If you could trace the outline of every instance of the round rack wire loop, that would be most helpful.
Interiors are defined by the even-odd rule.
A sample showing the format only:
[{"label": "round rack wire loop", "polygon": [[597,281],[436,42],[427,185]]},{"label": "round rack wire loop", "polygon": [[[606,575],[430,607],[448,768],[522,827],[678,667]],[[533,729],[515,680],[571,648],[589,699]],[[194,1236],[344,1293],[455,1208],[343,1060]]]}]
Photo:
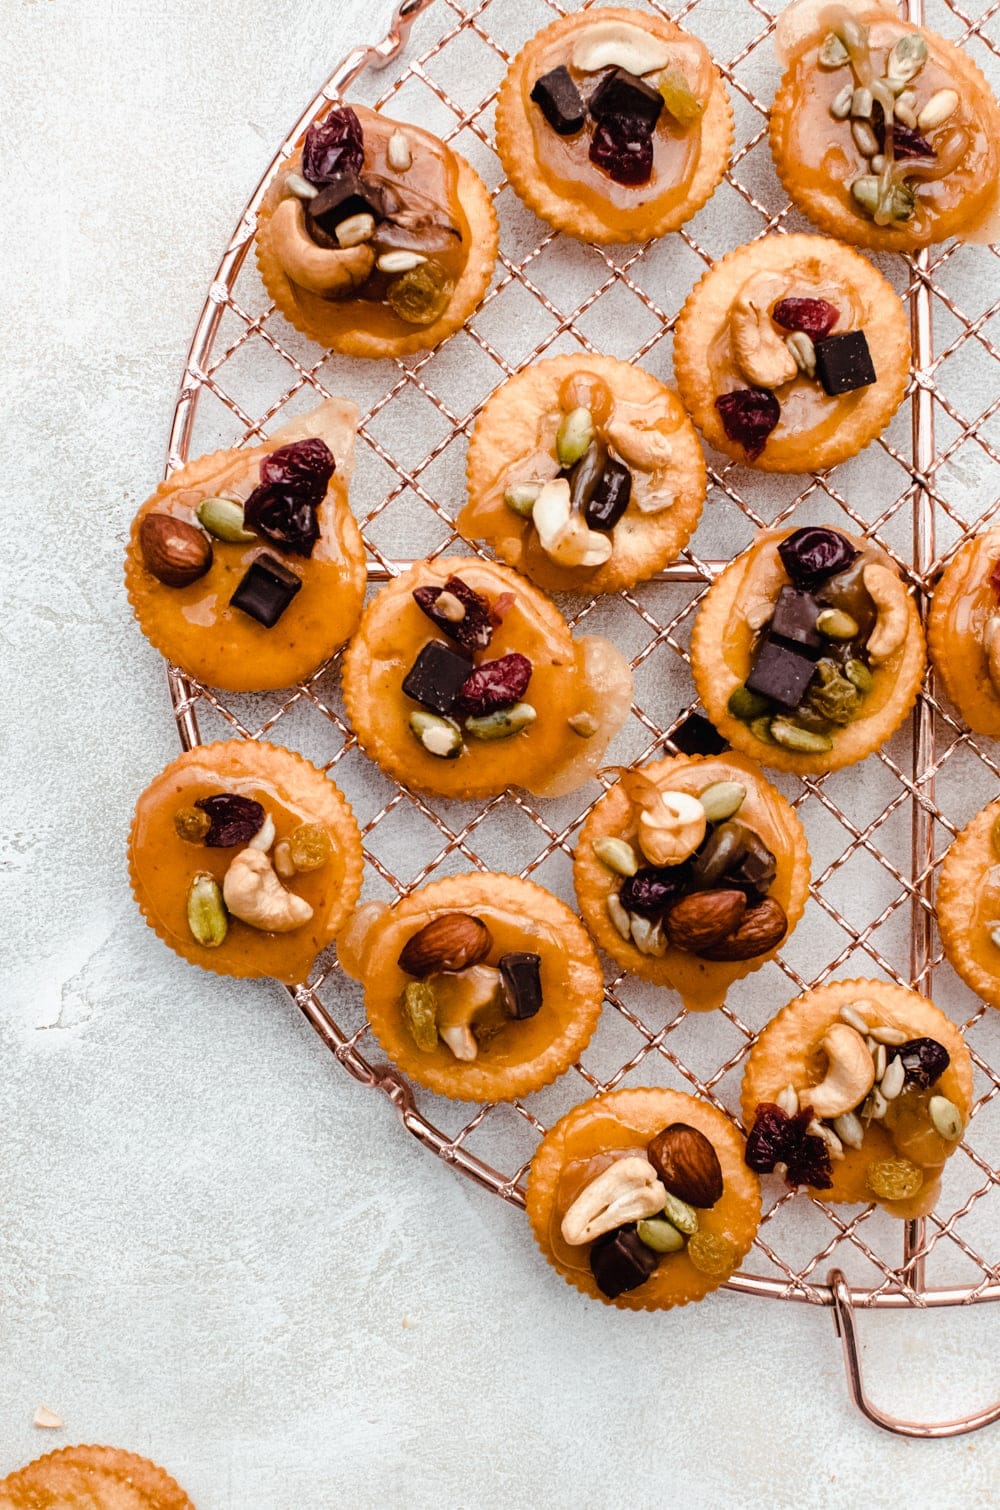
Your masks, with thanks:
[{"label": "round rack wire loop", "polygon": [[[517,203],[492,152],[490,121],[497,85],[513,53],[545,20],[582,7],[578,0],[402,0],[384,38],[345,57],[295,123],[248,203],[215,274],[190,346],[170,434],[166,473],[215,446],[257,442],[285,419],[342,390],[362,409],[352,502],[363,531],[374,585],[423,557],[461,549],[451,513],[462,493],[467,432],[490,392],[509,375],[542,356],[569,350],[608,350],[670,379],[670,334],[683,297],[705,268],[730,248],[765,234],[805,228],[783,195],[768,158],[765,94],[778,78],[769,40],[776,20],[757,0],[689,0],[673,13],[711,47],[736,105],[738,144],[725,182],[699,216],[661,243],[607,249],[565,241]],[[712,1014],[677,1012],[673,996],[611,971],[601,1029],[573,1073],[527,1101],[475,1109],[420,1094],[375,1052],[358,992],[329,957],[292,997],[344,1070],[391,1102],[406,1129],[437,1156],[489,1192],[523,1208],[523,1183],[537,1137],[575,1102],[624,1083],[667,1083],[705,1097],[735,1119],[742,1066],[757,1031],[790,996],[837,975],[875,974],[929,993],[962,1026],[973,1062],[977,1092],[970,1130],[947,1170],[939,1207],[928,1219],[901,1224],[872,1207],[843,1211],[800,1194],[766,1192],[764,1217],[750,1262],[728,1285],[745,1294],[833,1307],[854,1402],[873,1423],[905,1435],[951,1436],[998,1420],[1000,1406],[940,1426],[898,1421],[873,1407],[863,1391],[853,1310],[949,1306],[999,1299],[1000,1021],[943,966],[934,923],[933,879],[944,850],[963,823],[995,794],[1000,768],[988,741],[974,739],[938,699],[931,679],[906,730],[859,769],[816,780],[778,780],[805,821],[815,864],[807,915],[777,962],[737,985],[727,1006]],[[860,457],[828,474],[792,479],[758,474],[709,454],[710,494],[694,548],[651,582],[610,600],[575,601],[567,610],[571,625],[606,628],[630,654],[637,686],[631,720],[608,756],[627,764],[655,755],[694,706],[685,655],[692,615],[711,577],[765,524],[837,521],[870,535],[895,559],[924,611],[936,575],[960,543],[1000,511],[1000,349],[993,342],[1000,301],[989,296],[995,249],[945,245],[913,257],[876,258],[909,306],[915,361],[909,397],[890,429]],[[469,325],[437,350],[395,362],[353,362],[322,352],[287,326],[267,299],[248,256],[263,192],[312,120],[345,91],[438,133],[474,163],[499,202],[503,235],[495,282]],[[440,803],[387,782],[362,757],[338,699],[337,657],[296,689],[268,696],[223,695],[167,669],[174,715],[184,748],[210,737],[273,738],[299,749],[335,777],[359,812],[374,895],[394,899],[435,875],[471,867],[513,869],[572,899],[569,871],[573,837],[599,793],[540,806],[515,789],[481,806]],[[938,0],[930,23],[973,51],[995,86],[1000,80],[1000,38],[993,0],[974,21],[952,0]],[[920,23],[924,0],[909,0],[902,13]],[[405,64],[401,55],[416,21],[418,36]],[[667,15],[663,0],[638,1]]]}]

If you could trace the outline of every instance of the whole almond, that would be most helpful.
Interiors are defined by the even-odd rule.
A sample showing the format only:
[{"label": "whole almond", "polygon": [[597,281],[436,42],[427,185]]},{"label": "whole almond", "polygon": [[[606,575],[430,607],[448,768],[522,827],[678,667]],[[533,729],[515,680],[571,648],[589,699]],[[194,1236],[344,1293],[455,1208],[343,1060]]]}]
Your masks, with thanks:
[{"label": "whole almond", "polygon": [[719,1158],[710,1140],[696,1128],[684,1123],[673,1123],[652,1139],[647,1148],[647,1155],[667,1191],[693,1207],[706,1208],[713,1206],[723,1195],[723,1177]]},{"label": "whole almond", "polygon": [[787,933],[788,925],[786,914],[776,899],[768,897],[746,911],[738,928],[720,943],[704,948],[700,952],[704,958],[716,961],[738,961],[756,957],[769,952],[781,942]]},{"label": "whole almond", "polygon": [[160,581],[170,587],[184,587],[196,581],[209,570],[213,559],[213,550],[209,538],[199,529],[183,520],[165,514],[151,513],[144,516],[139,529],[139,545],[146,568]]},{"label": "whole almond", "polygon": [[719,889],[693,893],[679,900],[668,912],[666,918],[666,929],[670,942],[675,947],[695,954],[722,942],[739,927],[747,908],[746,897],[742,891],[735,889]]},{"label": "whole almond", "polygon": [[479,963],[490,953],[493,942],[489,929],[479,920],[467,914],[454,912],[434,918],[408,940],[398,958],[398,965],[408,974],[421,978],[437,972],[457,972]]}]

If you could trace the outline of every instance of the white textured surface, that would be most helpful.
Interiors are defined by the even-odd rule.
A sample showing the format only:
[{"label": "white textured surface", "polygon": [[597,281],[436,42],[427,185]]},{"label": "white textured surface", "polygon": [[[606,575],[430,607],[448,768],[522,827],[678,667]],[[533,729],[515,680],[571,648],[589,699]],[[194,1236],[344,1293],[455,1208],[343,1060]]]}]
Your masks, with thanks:
[{"label": "white textured surface", "polygon": [[[947,1506],[995,1504],[1000,1430],[950,1444],[905,1443],[870,1430],[848,1406],[829,1314],[725,1296],[672,1317],[629,1316],[584,1303],[540,1263],[519,1216],[456,1179],[402,1136],[388,1107],[344,1077],[278,989],[204,978],[173,958],[141,924],[130,902],[121,851],[134,793],[176,750],[160,663],[130,623],[118,572],[122,537],[133,508],[158,476],[181,359],[216,256],[272,148],[331,64],[383,9],[343,0],[242,0],[241,4],[4,0],[2,69],[4,206],[0,244],[6,276],[3,469],[6,576],[0,632],[7,718],[0,874],[7,959],[0,1017],[0,1473],[65,1441],[113,1442],[156,1457],[177,1475],[201,1510],[313,1510],[336,1505],[532,1506],[890,1504],[906,1493]],[[943,1415],[971,1409],[1000,1389],[995,1362],[1000,1314],[989,1308],[955,1315],[864,1317],[867,1362],[875,1395],[905,1413]],[[65,1432],[39,1432],[30,1422],[39,1400],[61,1412]]]}]

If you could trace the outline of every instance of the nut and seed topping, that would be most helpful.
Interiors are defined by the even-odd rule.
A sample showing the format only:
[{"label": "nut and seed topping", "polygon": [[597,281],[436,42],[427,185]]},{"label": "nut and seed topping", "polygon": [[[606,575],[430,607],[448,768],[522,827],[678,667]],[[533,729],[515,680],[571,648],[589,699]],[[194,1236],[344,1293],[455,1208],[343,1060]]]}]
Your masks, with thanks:
[{"label": "nut and seed topping", "polygon": [[249,543],[259,538],[254,532],[246,529],[243,505],[234,500],[220,497],[208,497],[201,502],[196,512],[199,521],[210,534],[225,542],[232,543]]},{"label": "nut and seed topping", "polygon": [[467,734],[479,740],[489,741],[507,738],[521,732],[535,722],[537,715],[535,708],[527,702],[516,702],[512,706],[480,716],[471,716],[466,718],[465,729]]},{"label": "nut and seed topping", "polygon": [[747,793],[745,786],[734,781],[721,781],[710,785],[697,795],[709,822],[714,823],[725,821],[735,816],[744,803]]},{"label": "nut and seed topping", "polygon": [[581,738],[592,738],[598,731],[600,727],[600,722],[594,714],[588,711],[584,710],[569,717],[567,721],[569,728]]},{"label": "nut and seed topping", "polygon": [[627,1223],[657,1215],[663,1208],[667,1194],[653,1167],[643,1155],[632,1155],[617,1160],[584,1187],[563,1216],[561,1230],[564,1241],[571,1246],[581,1246]]},{"label": "nut and seed topping", "polygon": [[388,274],[401,274],[412,270],[426,263],[427,257],[414,251],[401,249],[385,252],[376,259],[376,266],[379,271]]},{"label": "nut and seed topping", "polygon": [[556,437],[556,453],[561,467],[571,467],[582,458],[594,439],[595,429],[591,411],[584,407],[577,407],[564,416],[559,425]]},{"label": "nut and seed topping", "polygon": [[225,940],[228,930],[228,918],[221,890],[215,878],[207,872],[198,872],[191,881],[186,904],[186,913],[189,929],[196,942],[207,948],[218,948]]},{"label": "nut and seed topping", "polygon": [[662,1203],[663,1216],[680,1232],[689,1236],[698,1230],[699,1222],[697,1211],[688,1203],[676,1196],[664,1190],[665,1199]]},{"label": "nut and seed topping", "polygon": [[593,850],[599,861],[617,874],[625,877],[634,876],[639,868],[639,862],[634,849],[626,840],[611,836],[603,836],[593,841]]},{"label": "nut and seed topping", "polygon": [[685,1247],[684,1235],[668,1221],[655,1217],[638,1221],[637,1233],[641,1241],[655,1252],[662,1254],[677,1252]]},{"label": "nut and seed topping", "polygon": [[523,518],[531,518],[535,504],[544,485],[541,481],[515,484],[507,488],[504,493],[504,504]]},{"label": "nut and seed topping", "polygon": [[821,611],[816,620],[816,628],[825,637],[836,640],[850,640],[859,634],[859,625],[851,615],[841,609],[827,608]]},{"label": "nut and seed topping", "polygon": [[609,916],[614,927],[624,941],[631,942],[631,925],[632,921],[628,912],[623,905],[616,893],[610,893],[607,898],[606,904]]},{"label": "nut and seed topping", "polygon": [[958,1108],[947,1098],[941,1095],[931,1096],[928,1106],[928,1112],[935,1130],[944,1138],[950,1141],[956,1141],[962,1137],[964,1130],[964,1123]]},{"label": "nut and seed topping", "polygon": [[319,189],[300,174],[292,172],[285,175],[284,186],[287,191],[295,197],[304,201],[315,199],[318,195]]},{"label": "nut and seed topping", "polygon": [[492,934],[484,923],[468,914],[452,911],[434,918],[409,938],[398,958],[399,968],[420,979],[437,972],[458,972],[477,964],[486,958],[493,946]]},{"label": "nut and seed topping", "polygon": [[213,553],[211,542],[203,532],[186,521],[168,514],[148,513],[141,521],[138,534],[139,549],[146,567],[155,578],[166,586],[177,588],[188,586],[206,574],[212,565]]},{"label": "nut and seed topping", "polygon": [[374,217],[366,212],[346,217],[336,228],[336,238],[341,248],[350,248],[369,241],[373,237],[376,227]]},{"label": "nut and seed topping", "polygon": [[669,1194],[683,1201],[689,1206],[706,1209],[715,1205],[723,1194],[723,1176],[720,1162],[713,1143],[699,1130],[685,1123],[674,1123],[665,1128],[651,1140],[647,1147],[647,1155]]},{"label": "nut and seed topping", "polygon": [[410,713],[409,722],[410,730],[428,753],[438,758],[455,759],[461,754],[463,746],[462,729],[452,719],[434,714],[422,709],[417,709]]},{"label": "nut and seed topping", "polygon": [[811,379],[816,377],[816,352],[814,344],[809,335],[799,330],[785,337],[785,344],[792,356],[800,372],[805,376]]},{"label": "nut and seed topping", "polygon": [[940,126],[950,119],[958,107],[960,100],[957,92],[950,88],[944,88],[935,92],[919,112],[916,122],[917,129],[922,133]]},{"label": "nut and seed topping", "polygon": [[391,134],[387,146],[387,159],[389,166],[398,172],[406,172],[412,164],[412,154],[409,139],[404,131],[397,129]]}]

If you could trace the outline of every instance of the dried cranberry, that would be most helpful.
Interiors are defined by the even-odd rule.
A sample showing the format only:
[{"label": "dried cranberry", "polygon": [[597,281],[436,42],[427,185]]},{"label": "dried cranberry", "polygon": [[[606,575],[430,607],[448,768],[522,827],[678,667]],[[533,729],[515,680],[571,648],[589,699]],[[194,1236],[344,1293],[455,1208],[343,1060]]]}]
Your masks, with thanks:
[{"label": "dried cranberry", "polygon": [[310,558],[320,532],[315,501],[299,492],[277,484],[258,486],[246,501],[244,515],[246,525],[285,551]]},{"label": "dried cranberry", "polygon": [[318,502],[325,492],[330,479],[335,470],[335,459],[324,441],[317,437],[308,437],[281,447],[267,455],[260,465],[260,480],[262,484],[278,485],[301,492]]},{"label": "dried cranberry", "polygon": [[647,183],[651,177],[653,162],[653,146],[652,131],[647,121],[637,116],[608,116],[598,122],[589,149],[590,160],[609,174],[614,181],[623,185],[636,186]]},{"label": "dried cranberry", "polygon": [[901,1059],[905,1072],[905,1082],[926,1090],[938,1080],[950,1064],[950,1055],[941,1043],[929,1037],[913,1039],[900,1046],[890,1046],[887,1051],[889,1061],[897,1057]]},{"label": "dried cranberry", "polygon": [[726,434],[729,439],[743,446],[749,461],[755,460],[763,451],[767,438],[777,425],[780,418],[780,404],[774,394],[764,389],[740,389],[721,395],[715,402]]},{"label": "dried cranberry", "polygon": [[[466,584],[461,578],[449,577],[443,588],[429,585],[419,587],[413,591],[412,595],[419,608],[438,628],[470,653],[487,648],[492,638],[493,626],[490,605],[487,599]],[[464,617],[455,622],[437,609],[436,603],[444,591],[461,602],[465,612]]]},{"label": "dried cranberry", "polygon": [[232,793],[222,793],[197,800],[194,805],[208,814],[211,821],[211,827],[204,840],[206,846],[223,848],[248,843],[261,828],[265,819],[264,807],[256,800]]},{"label": "dried cranberry", "polygon": [[933,146],[918,130],[906,126],[897,121],[893,128],[893,145],[895,157],[899,160],[933,158],[937,155]]},{"label": "dried cranberry", "polygon": [[363,132],[359,119],[351,107],[333,107],[322,121],[312,124],[307,131],[303,148],[302,165],[303,176],[311,183],[317,186],[325,185],[338,175],[347,172],[360,173],[364,158]]},{"label": "dried cranberry", "polygon": [[643,867],[632,876],[625,879],[619,893],[619,899],[626,911],[652,919],[658,919],[670,903],[676,900],[685,889],[690,880],[689,868],[686,862],[674,867]]},{"label": "dried cranberry", "polygon": [[772,312],[772,319],[784,329],[804,332],[813,339],[823,338],[829,334],[839,319],[839,310],[828,301],[818,298],[784,298],[777,303]]},{"label": "dried cranberry", "polygon": [[794,585],[810,592],[832,575],[847,569],[857,558],[859,553],[843,535],[828,527],[805,527],[794,531],[779,544],[778,553]]},{"label": "dried cranberry", "polygon": [[494,660],[486,662],[473,671],[460,689],[454,708],[458,713],[469,716],[482,716],[511,706],[520,700],[527,689],[532,673],[532,662],[521,653],[513,652]]},{"label": "dried cranberry", "polygon": [[806,1107],[791,1118],[777,1104],[762,1102],[757,1106],[755,1121],[746,1142],[745,1161],[749,1167],[759,1173],[771,1173],[779,1162],[787,1166],[786,1182],[791,1186],[805,1184],[817,1189],[827,1189],[833,1184],[829,1151],[823,1139],[806,1131],[813,1118],[812,1108]]}]

